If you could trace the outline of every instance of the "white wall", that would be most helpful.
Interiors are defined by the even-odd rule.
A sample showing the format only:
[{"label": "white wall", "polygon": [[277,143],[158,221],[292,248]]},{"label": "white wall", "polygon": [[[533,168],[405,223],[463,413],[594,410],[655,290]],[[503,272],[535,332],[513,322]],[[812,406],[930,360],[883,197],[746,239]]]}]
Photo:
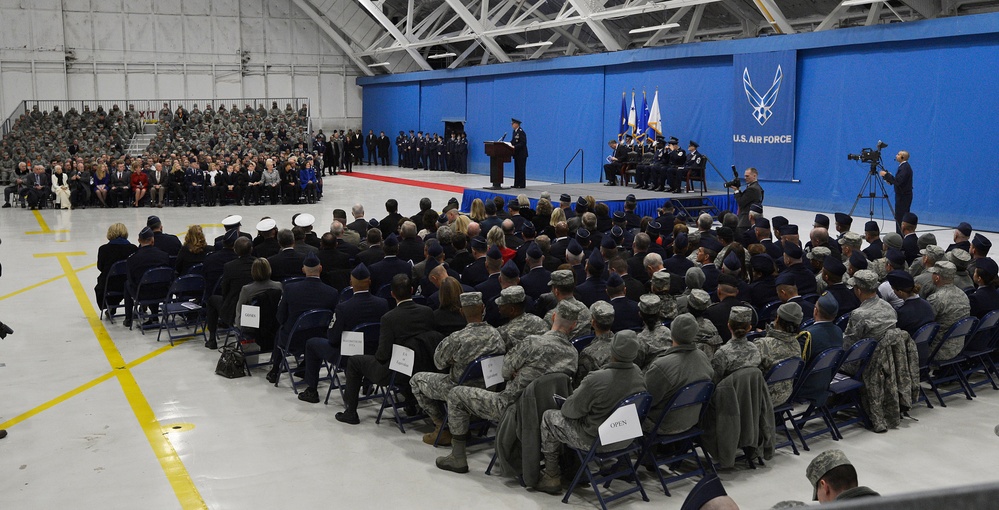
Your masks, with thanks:
[{"label": "white wall", "polygon": [[[291,0],[27,0],[0,0],[0,120],[6,118],[22,100],[199,99],[274,98],[307,97],[316,127],[359,127],[361,114],[361,90],[354,84],[358,72],[348,58]],[[250,60],[243,66],[240,52],[246,52]],[[74,59],[66,60],[68,51]]]}]

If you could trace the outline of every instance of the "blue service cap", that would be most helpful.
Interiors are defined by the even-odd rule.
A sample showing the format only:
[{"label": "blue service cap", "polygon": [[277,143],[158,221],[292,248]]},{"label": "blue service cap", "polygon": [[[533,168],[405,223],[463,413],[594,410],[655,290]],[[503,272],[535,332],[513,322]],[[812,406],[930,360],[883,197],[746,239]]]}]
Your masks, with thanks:
[{"label": "blue service cap", "polygon": [[161,225],[161,221],[159,217],[154,215],[150,215],[152,216],[148,216],[146,225],[151,228],[155,228],[160,225]]},{"label": "blue service cap", "polygon": [[153,238],[154,236],[152,229],[147,226],[141,229],[139,233],[138,238],[144,240]]},{"label": "blue service cap", "polygon": [[689,239],[687,233],[680,232],[676,237],[673,242],[674,247],[678,248],[682,250],[687,248]]},{"label": "blue service cap", "polygon": [[829,218],[824,214],[816,214],[813,224],[816,228],[817,227],[829,228],[830,224]]},{"label": "blue service cap", "polygon": [[730,270],[739,270],[741,266],[740,265],[739,257],[733,252],[730,250],[723,261],[724,266]]},{"label": "blue service cap", "polygon": [[520,272],[518,268],[511,258],[501,269],[501,274],[505,277],[509,279],[516,278],[520,276]]},{"label": "blue service cap", "polygon": [[892,288],[900,290],[907,291],[914,287],[914,278],[907,271],[901,270],[893,270],[886,275],[886,279]]},{"label": "blue service cap", "polygon": [[965,237],[970,237],[972,231],[972,227],[969,223],[965,222],[961,222],[956,229],[962,233]]},{"label": "blue service cap", "polygon": [[619,226],[614,226],[610,231],[610,235],[615,241],[619,244],[624,237],[624,230]]},{"label": "blue service cap", "polygon": [[867,269],[868,265],[868,261],[865,255],[860,251],[853,251],[850,256],[849,260],[850,266],[857,270]]},{"label": "blue service cap", "polygon": [[990,249],[992,245],[991,241],[986,237],[978,232],[973,239],[971,243],[975,248],[978,255],[983,255],[987,254]]},{"label": "blue service cap", "polygon": [[918,217],[915,213],[907,212],[902,216],[902,222],[910,224],[914,226],[918,226]]},{"label": "blue service cap", "polygon": [[624,212],[619,210],[620,211],[615,211],[613,214],[613,221],[619,223],[627,222],[626,221],[626,216]]},{"label": "blue service cap", "polygon": [[999,267],[996,262],[992,258],[984,257],[977,260],[975,266],[976,270],[981,271],[987,275],[993,277],[999,275]]},{"label": "blue service cap", "polygon": [[315,254],[310,252],[305,258],[303,262],[303,266],[311,268],[319,266],[320,262],[318,258]]},{"label": "blue service cap", "polygon": [[775,286],[785,285],[789,285],[796,286],[796,282],[793,274],[789,272],[785,271],[778,274],[775,280]]},{"label": "blue service cap", "polygon": [[485,251],[487,247],[487,243],[485,239],[479,236],[477,236],[471,239],[471,246],[473,250],[480,251]]},{"label": "blue service cap", "polygon": [[430,242],[427,247],[427,251],[429,256],[435,258],[439,256],[443,253],[443,248],[439,242]]},{"label": "blue service cap", "polygon": [[528,248],[526,254],[528,258],[535,260],[542,258],[543,254],[540,248],[536,243],[532,243]]},{"label": "blue service cap", "polygon": [[615,249],[617,246],[617,244],[611,235],[606,235],[602,237],[601,244],[601,248],[608,249]]},{"label": "blue service cap", "polygon": [[755,218],[754,228],[771,229],[771,223],[767,218],[760,216]]},{"label": "blue service cap", "polygon": [[534,237],[536,234],[536,228],[532,222],[526,222],[522,229],[522,234],[526,237]]},{"label": "blue service cap", "polygon": [[351,275],[354,278],[358,280],[364,280],[369,279],[371,275],[369,270],[365,264],[361,262],[352,270]]},{"label": "blue service cap", "polygon": [[578,228],[580,229],[577,229],[575,237],[579,240],[587,240],[589,239],[591,234],[590,233],[587,229],[583,228]]},{"label": "blue service cap", "polygon": [[839,303],[832,294],[827,291],[826,290],[818,299],[815,306],[823,311],[828,317],[835,317],[839,315]]},{"label": "blue service cap", "polygon": [[904,269],[905,265],[905,257],[902,251],[894,248],[889,248],[885,254],[885,258],[890,262],[895,269]]},{"label": "blue service cap", "polygon": [[583,206],[585,207],[589,205],[589,203],[587,200],[584,196],[579,196],[576,202],[577,206]]},{"label": "blue service cap", "polygon": [[398,246],[399,242],[398,237],[394,234],[392,234],[385,238],[383,242],[384,246],[391,247]]},{"label": "blue service cap", "polygon": [[566,251],[574,255],[580,255],[583,251],[582,247],[575,239],[571,239],[567,247]]},{"label": "blue service cap", "polygon": [[612,288],[616,288],[621,287],[625,285],[623,278],[619,274],[615,273],[611,273],[606,283],[606,287]]},{"label": "blue service cap", "polygon": [[490,247],[486,254],[487,258],[495,260],[502,260],[502,253],[498,246],[494,245]]},{"label": "blue service cap", "polygon": [[835,222],[848,227],[852,225],[853,219],[851,215],[844,213],[838,212],[834,214]]},{"label": "blue service cap", "polygon": [[605,261],[599,251],[594,250],[587,260],[587,264],[594,268],[602,271],[605,266]]},{"label": "blue service cap", "polygon": [[846,272],[846,267],[838,257],[831,256],[825,258],[823,262],[823,269],[827,272],[835,276],[843,276]]},{"label": "blue service cap", "polygon": [[803,251],[801,247],[797,244],[792,242],[784,242],[782,247],[785,255],[792,259],[801,259],[803,255]]}]

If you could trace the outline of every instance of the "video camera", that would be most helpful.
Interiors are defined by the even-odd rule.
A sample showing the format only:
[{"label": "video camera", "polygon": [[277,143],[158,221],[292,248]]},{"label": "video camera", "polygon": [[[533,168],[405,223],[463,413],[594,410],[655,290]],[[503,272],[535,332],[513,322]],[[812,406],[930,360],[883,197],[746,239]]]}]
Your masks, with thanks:
[{"label": "video camera", "polygon": [[735,165],[732,165],[733,180],[724,183],[724,187],[729,188],[737,188],[737,189],[741,187],[741,180]]},{"label": "video camera", "polygon": [[881,160],[881,149],[888,147],[888,145],[882,141],[880,139],[877,143],[877,149],[873,150],[870,148],[862,148],[861,153],[859,154],[848,154],[847,156],[848,160],[851,160],[875,164]]}]

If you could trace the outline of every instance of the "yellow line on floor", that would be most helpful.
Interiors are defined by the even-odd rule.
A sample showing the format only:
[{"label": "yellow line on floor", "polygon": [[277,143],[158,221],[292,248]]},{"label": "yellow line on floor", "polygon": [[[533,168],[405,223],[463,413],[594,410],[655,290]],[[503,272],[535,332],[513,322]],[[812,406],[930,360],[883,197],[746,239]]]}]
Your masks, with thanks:
[{"label": "yellow line on floor", "polygon": [[[64,273],[59,275],[42,281],[4,295],[0,296],[0,301],[10,298],[15,296],[61,279],[65,277]],[[96,262],[73,270],[75,272],[80,272],[96,266]]]},{"label": "yellow line on floor", "polygon": [[167,437],[162,432],[162,427],[136,381],[90,301],[82,284],[71,266],[68,257],[79,253],[66,253],[38,254],[34,257],[56,257],[82,310],[86,316],[95,335],[114,373],[122,387],[123,392],[181,505],[183,509],[208,508],[179,456]]},{"label": "yellow line on floor", "polygon": [[58,233],[65,233],[69,230],[51,230],[47,223],[44,219],[40,211],[36,209],[31,211],[33,214],[41,229],[40,231],[28,231],[24,233],[27,235],[49,234]]}]

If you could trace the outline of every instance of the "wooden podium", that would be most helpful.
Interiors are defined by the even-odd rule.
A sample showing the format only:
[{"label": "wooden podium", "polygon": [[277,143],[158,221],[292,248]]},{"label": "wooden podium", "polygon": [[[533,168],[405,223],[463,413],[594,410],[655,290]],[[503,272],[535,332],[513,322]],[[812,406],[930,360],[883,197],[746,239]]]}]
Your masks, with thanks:
[{"label": "wooden podium", "polygon": [[504,175],[503,167],[505,162],[510,162],[514,153],[514,148],[506,143],[497,141],[484,141],[486,155],[490,156],[490,180],[492,186],[483,189],[499,190],[504,188],[502,186]]}]

